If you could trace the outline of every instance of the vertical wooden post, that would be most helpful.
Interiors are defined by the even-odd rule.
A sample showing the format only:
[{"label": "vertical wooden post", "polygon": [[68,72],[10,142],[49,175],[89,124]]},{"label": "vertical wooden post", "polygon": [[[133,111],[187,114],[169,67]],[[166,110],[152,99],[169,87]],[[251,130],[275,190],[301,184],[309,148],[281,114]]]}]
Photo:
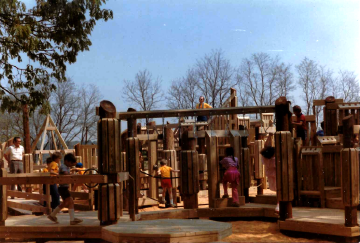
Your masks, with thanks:
[{"label": "vertical wooden post", "polygon": [[191,209],[198,208],[199,177],[198,154],[196,150],[196,139],[188,136],[189,131],[185,131],[182,135],[181,142],[181,146],[182,150],[180,153],[180,172],[181,182],[180,190],[184,203],[184,209]]},{"label": "vertical wooden post", "polygon": [[210,131],[207,131],[206,136],[207,165],[208,171],[208,177],[210,178],[208,181],[208,192],[209,208],[215,208],[215,199],[220,197],[220,192],[219,185],[220,181],[219,168],[217,142],[218,144],[217,137],[212,135],[212,134],[207,133]]},{"label": "vertical wooden post", "polygon": [[[121,121],[115,118],[116,114],[116,107],[109,101],[101,101],[99,111],[100,119],[98,122],[98,159],[99,173],[102,174],[113,176],[122,171],[121,160],[121,144],[120,140],[121,126]],[[112,184],[100,184],[98,192],[98,217],[101,225],[115,224],[122,213],[121,192],[120,194],[121,185],[114,183]]]},{"label": "vertical wooden post", "polygon": [[[7,218],[7,186],[5,185],[0,185],[0,226],[5,226],[5,221]],[[0,177],[7,177],[7,172],[5,168],[1,168],[0,171]]]},{"label": "vertical wooden post", "polygon": [[[157,141],[155,140],[151,140],[149,141],[148,142],[148,168],[149,174],[153,174],[153,166],[157,164],[158,159],[157,152]],[[157,198],[158,194],[156,182],[157,182],[156,178],[150,177],[149,178],[149,185],[148,196],[152,198]]]},{"label": "vertical wooden post", "polygon": [[256,140],[254,146],[254,155],[255,163],[254,161],[255,171],[255,178],[257,181],[257,195],[263,195],[263,187],[258,185],[262,185],[265,175],[264,171],[264,167],[262,162],[261,159],[261,155],[260,153],[262,149],[264,146],[264,141],[262,140]]},{"label": "vertical wooden post", "polygon": [[199,169],[199,176],[200,190],[206,190],[206,187],[208,178],[207,165],[207,161],[206,154],[200,154],[198,155]]},{"label": "vertical wooden post", "polygon": [[[251,164],[250,155],[250,151],[248,147],[248,134],[245,136],[242,131],[241,133],[240,131],[241,136],[242,156],[242,160],[243,166],[242,164],[243,170],[243,174],[241,174],[241,177],[243,181],[244,186],[243,187],[243,194],[241,194],[245,196],[245,202],[248,203],[250,202],[249,193],[249,189],[251,186],[251,169],[250,162]],[[243,126],[238,130],[243,131],[245,131],[245,127]]]},{"label": "vertical wooden post", "polygon": [[357,207],[359,203],[359,154],[357,150],[353,148],[354,144],[354,136],[353,131],[354,119],[353,115],[348,115],[343,120],[343,130],[344,134],[343,149],[341,153],[342,175],[342,193],[343,203],[345,207],[345,226],[348,227],[358,226],[357,211]]},{"label": "vertical wooden post", "polygon": [[140,190],[139,159],[139,139],[135,137],[129,137],[127,140],[127,167],[131,178],[128,185],[129,191],[129,201],[128,210],[131,218],[134,222],[136,219],[136,214],[138,214],[138,199],[137,195]]},{"label": "vertical wooden post", "polygon": [[[180,169],[179,162],[176,157],[176,153],[175,146],[174,141],[175,143],[174,133],[172,129],[167,126],[166,125],[164,130],[165,132],[164,137],[165,135],[163,150],[163,158],[167,160],[168,161],[168,165],[174,169],[174,170],[178,170]],[[177,189],[179,185],[180,187],[179,179],[175,178],[171,180],[172,185],[172,189],[173,201],[176,206],[177,204]],[[179,177],[180,174],[177,174],[173,175],[172,173],[171,177]]]},{"label": "vertical wooden post", "polygon": [[50,188],[50,184],[47,184],[45,185],[46,189],[46,206],[47,214],[50,215],[52,211],[51,204],[51,199]]},{"label": "vertical wooden post", "polygon": [[[276,132],[275,140],[276,146],[275,145],[276,153],[276,170],[277,192],[277,196],[280,206],[280,219],[284,220],[288,218],[292,218],[292,206],[291,202],[294,198],[293,191],[293,164],[292,155],[293,149],[290,130],[292,129],[291,120],[290,104],[285,97],[279,97],[275,102]],[[279,131],[288,131],[288,133],[284,133]]]},{"label": "vertical wooden post", "polygon": [[329,109],[331,105],[335,103],[335,97],[331,96],[330,96],[325,99],[324,116],[324,126],[325,124],[324,130],[325,136],[333,136],[337,135],[338,122],[337,117],[337,110],[335,109]]},{"label": "vertical wooden post", "polygon": [[29,116],[29,112],[27,103],[22,105],[23,115],[23,123],[24,137],[24,141],[25,153],[31,153],[31,149],[30,134]]}]

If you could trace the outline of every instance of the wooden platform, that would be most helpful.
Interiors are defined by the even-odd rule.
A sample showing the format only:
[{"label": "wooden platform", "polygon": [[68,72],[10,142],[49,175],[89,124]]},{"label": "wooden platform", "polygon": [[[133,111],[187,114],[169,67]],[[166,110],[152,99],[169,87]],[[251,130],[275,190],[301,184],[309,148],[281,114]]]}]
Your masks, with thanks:
[{"label": "wooden platform", "polygon": [[[344,227],[345,220],[344,215],[344,210],[338,209],[316,208],[295,207],[293,210],[293,218],[285,221],[279,221],[279,226],[280,230],[296,231],[301,232],[315,233],[319,234],[340,236],[347,237],[355,237],[360,236],[360,227]],[[360,212],[358,212],[358,218],[360,218]]]},{"label": "wooden platform", "polygon": [[232,227],[231,223],[225,223],[208,220],[194,219],[196,220],[176,219],[163,219],[159,220],[137,221],[113,225],[102,228],[102,238],[107,241],[112,242],[154,242],[152,241],[161,242],[208,242],[220,240],[232,234]]}]

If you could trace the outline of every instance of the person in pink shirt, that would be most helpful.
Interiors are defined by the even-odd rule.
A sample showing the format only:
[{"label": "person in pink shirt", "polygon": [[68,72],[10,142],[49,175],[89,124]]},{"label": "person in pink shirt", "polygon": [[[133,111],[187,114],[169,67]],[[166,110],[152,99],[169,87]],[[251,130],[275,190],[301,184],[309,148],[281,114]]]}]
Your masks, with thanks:
[{"label": "person in pink shirt", "polygon": [[222,161],[221,159],[220,164],[224,167],[225,167],[226,171],[224,174],[223,181],[224,193],[223,198],[229,198],[229,196],[227,190],[227,183],[231,183],[232,193],[232,197],[233,201],[232,206],[237,207],[239,206],[239,198],[238,194],[237,187],[239,184],[240,178],[240,174],[237,168],[238,166],[238,160],[234,155],[234,150],[232,147],[228,147],[225,151],[226,156]]}]

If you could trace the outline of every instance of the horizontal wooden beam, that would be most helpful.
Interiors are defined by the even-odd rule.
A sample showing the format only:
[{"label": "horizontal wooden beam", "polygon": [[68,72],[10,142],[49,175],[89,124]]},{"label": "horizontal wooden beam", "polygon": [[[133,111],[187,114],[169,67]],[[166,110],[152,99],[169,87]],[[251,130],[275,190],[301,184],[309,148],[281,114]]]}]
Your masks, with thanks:
[{"label": "horizontal wooden beam", "polygon": [[121,112],[117,113],[117,117],[122,120],[133,119],[156,118],[178,117],[193,116],[210,116],[219,115],[242,114],[265,113],[275,112],[275,106],[253,106],[251,107],[236,107],[222,108],[200,109],[193,109],[171,110],[158,110],[152,111],[130,112]]},{"label": "horizontal wooden beam", "polygon": [[138,133],[137,138],[142,141],[153,140],[158,140],[158,134],[139,134]]},{"label": "horizontal wooden beam", "polygon": [[46,195],[42,194],[38,194],[25,192],[15,191],[8,190],[7,192],[7,196],[15,197],[20,198],[36,200],[40,201],[43,200],[45,201],[46,199]]},{"label": "horizontal wooden beam", "polygon": [[119,172],[114,179],[109,179],[107,175],[73,175],[51,176],[41,176],[19,177],[0,177],[0,184],[5,185],[28,184],[71,184],[76,183],[74,184],[95,183],[119,183],[128,180],[129,176],[128,172]]},{"label": "horizontal wooden beam", "polygon": [[13,208],[21,209],[30,211],[35,212],[49,213],[48,212],[46,207],[35,205],[26,204],[12,201],[7,201],[7,206]]}]

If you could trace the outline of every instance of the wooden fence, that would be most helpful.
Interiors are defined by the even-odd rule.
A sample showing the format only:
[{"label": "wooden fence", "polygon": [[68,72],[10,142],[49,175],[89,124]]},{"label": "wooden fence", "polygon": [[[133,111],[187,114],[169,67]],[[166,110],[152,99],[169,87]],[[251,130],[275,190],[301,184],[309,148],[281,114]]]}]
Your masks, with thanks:
[{"label": "wooden fence", "polygon": [[98,168],[98,162],[97,145],[85,145],[77,144],[73,147],[75,148],[75,155],[77,156],[81,156],[82,160],[81,162],[83,163],[84,168],[94,168],[92,167]]}]

